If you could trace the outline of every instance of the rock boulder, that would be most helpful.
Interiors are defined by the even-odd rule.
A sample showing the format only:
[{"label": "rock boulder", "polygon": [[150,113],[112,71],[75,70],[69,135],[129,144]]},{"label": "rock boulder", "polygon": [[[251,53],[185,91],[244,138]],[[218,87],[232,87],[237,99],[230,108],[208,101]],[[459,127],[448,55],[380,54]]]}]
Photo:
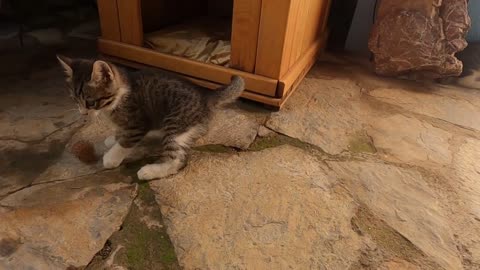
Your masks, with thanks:
[{"label": "rock boulder", "polygon": [[376,73],[389,76],[408,75],[419,77],[439,78],[460,75],[462,71],[462,62],[455,57],[456,53],[463,50],[467,45],[465,38],[467,32],[470,27],[470,20],[468,13],[466,0],[392,0],[390,1],[381,1],[379,5],[375,23],[372,30],[369,42],[369,47],[374,56],[374,68]]}]

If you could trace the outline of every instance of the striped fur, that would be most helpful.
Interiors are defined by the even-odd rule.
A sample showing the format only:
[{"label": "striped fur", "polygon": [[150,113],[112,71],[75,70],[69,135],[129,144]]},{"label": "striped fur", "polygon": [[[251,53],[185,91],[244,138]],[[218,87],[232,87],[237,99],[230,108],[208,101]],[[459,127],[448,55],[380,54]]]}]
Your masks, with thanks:
[{"label": "striped fur", "polygon": [[208,124],[214,109],[220,105],[234,101],[242,92],[244,88],[243,79],[237,76],[232,77],[232,83],[215,91],[208,91],[188,81],[169,73],[150,70],[128,71],[109,63],[102,61],[93,61],[81,59],[70,59],[59,55],[59,60],[67,76],[67,81],[72,97],[77,103],[81,112],[96,111],[104,111],[118,127],[116,135],[116,143],[104,156],[104,166],[110,168],[118,166],[129,153],[131,149],[141,141],[147,133],[152,132],[163,135],[161,140],[163,151],[158,163],[145,166],[137,173],[140,179],[150,179],[162,177],[176,173],[186,165],[187,157],[187,151],[197,138],[206,133]]}]

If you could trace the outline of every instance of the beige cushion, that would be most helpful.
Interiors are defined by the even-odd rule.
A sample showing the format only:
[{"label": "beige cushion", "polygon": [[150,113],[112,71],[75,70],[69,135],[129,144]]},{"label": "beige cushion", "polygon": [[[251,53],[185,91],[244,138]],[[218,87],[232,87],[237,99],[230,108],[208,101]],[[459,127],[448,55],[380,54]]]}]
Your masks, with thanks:
[{"label": "beige cushion", "polygon": [[231,47],[230,41],[231,31],[231,20],[222,20],[200,19],[199,20],[191,21],[180,25],[176,25],[159,30],[145,35],[145,43],[151,48],[160,52],[182,57],[202,62],[207,63],[225,66],[229,66]]}]

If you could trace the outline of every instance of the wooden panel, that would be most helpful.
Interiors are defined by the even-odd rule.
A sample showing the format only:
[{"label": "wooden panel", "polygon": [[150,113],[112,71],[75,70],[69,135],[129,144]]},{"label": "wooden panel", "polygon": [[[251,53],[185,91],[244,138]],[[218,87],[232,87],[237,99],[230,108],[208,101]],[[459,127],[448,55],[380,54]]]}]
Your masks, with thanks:
[{"label": "wooden panel", "polygon": [[103,53],[109,55],[152,66],[161,68],[186,75],[225,84],[229,83],[232,75],[237,75],[242,76],[245,80],[247,89],[264,95],[275,96],[278,81],[274,79],[264,77],[245,72],[227,68],[211,64],[207,64],[183,58],[161,53],[145,48],[108,40],[100,39],[98,45],[99,50]]},{"label": "wooden panel", "polygon": [[[242,93],[241,97],[258,102],[276,107],[280,107],[282,103],[283,100],[280,98],[275,98],[258,94],[247,90]],[[216,89],[222,85],[219,84],[210,82],[189,77],[185,77],[194,83],[203,87],[210,89]]]},{"label": "wooden panel", "polygon": [[119,0],[117,2],[121,35],[121,41],[129,44],[141,46],[143,45],[143,30],[141,10],[141,0]]},{"label": "wooden panel", "polygon": [[276,107],[280,108],[282,105],[283,100],[279,98],[275,98],[262,95],[252,92],[248,91],[244,91],[241,96],[241,97],[259,102]]},{"label": "wooden panel", "polygon": [[[285,0],[279,1],[275,4],[263,5],[267,0],[263,0],[262,5],[262,11],[257,59],[257,66],[254,73],[275,78],[281,78],[302,58],[304,53],[317,41],[323,31],[328,13],[328,5],[330,1],[326,0]],[[274,10],[273,15],[270,13],[270,9]],[[272,32],[277,37],[271,37]],[[276,15],[275,19],[269,17]],[[279,27],[284,27],[283,32]],[[274,14],[280,10],[280,14]],[[286,21],[279,23],[281,19]],[[273,19],[276,22],[269,22]]]},{"label": "wooden panel", "polygon": [[295,25],[295,35],[292,42],[293,44],[291,47],[292,49],[289,60],[288,65],[289,68],[297,62],[302,56],[305,52],[307,48],[304,48],[304,39],[306,32],[310,31],[313,26],[307,22],[309,17],[310,19],[311,14],[315,12],[315,7],[312,7],[312,2],[317,2],[320,0],[301,0],[300,7],[297,14],[297,22]]},{"label": "wooden panel", "polygon": [[235,0],[234,4],[232,26],[231,51],[231,63],[232,67],[241,70],[248,72],[253,72],[255,67],[255,62],[257,50],[258,31],[260,22],[261,8],[262,0]]},{"label": "wooden panel", "polygon": [[304,19],[299,17],[300,12],[302,12],[301,7],[302,9],[303,0],[292,0],[291,7],[289,13],[284,47],[282,55],[282,63],[280,67],[280,77],[285,74],[288,70],[290,66],[290,60],[293,48],[301,42],[295,38],[298,34],[296,31],[298,30],[297,27]]},{"label": "wooden panel", "polygon": [[311,46],[302,56],[292,67],[280,80],[279,85],[279,96],[283,97],[287,96],[288,92],[294,89],[301,81],[316,61],[318,52],[325,47],[328,35],[328,33],[324,33],[319,39],[311,45]]},{"label": "wooden panel", "polygon": [[326,0],[313,0],[311,7],[311,11],[307,19],[307,24],[313,26],[307,30],[303,38],[302,44],[303,50],[307,50],[319,37],[322,31],[322,21],[324,20],[323,16],[325,8]]},{"label": "wooden panel", "polygon": [[277,79],[280,77],[280,72],[285,42],[289,12],[292,2],[291,0],[262,0],[262,6],[257,51],[255,70],[255,74]]},{"label": "wooden panel", "polygon": [[[319,38],[323,31],[323,23],[325,20],[326,8],[327,0],[296,0],[297,4],[292,5],[291,15],[291,19],[287,33],[284,55],[287,59],[285,59],[281,67],[281,77],[285,75],[296,63],[303,55]],[[291,29],[292,34],[288,34]]]},{"label": "wooden panel", "polygon": [[117,4],[117,0],[98,0],[97,2],[99,15],[100,19],[100,23],[102,35],[103,38],[117,41],[121,41],[120,29],[118,15]]},{"label": "wooden panel", "polygon": [[[241,97],[279,108],[283,101],[281,98],[276,98],[259,94],[246,90],[242,93]],[[105,55],[100,58],[110,61],[118,63],[124,65],[139,69],[147,67],[146,65],[135,62],[129,61],[121,58]],[[186,76],[179,75],[191,81],[196,84],[209,89],[216,89],[223,85],[222,84]]]}]

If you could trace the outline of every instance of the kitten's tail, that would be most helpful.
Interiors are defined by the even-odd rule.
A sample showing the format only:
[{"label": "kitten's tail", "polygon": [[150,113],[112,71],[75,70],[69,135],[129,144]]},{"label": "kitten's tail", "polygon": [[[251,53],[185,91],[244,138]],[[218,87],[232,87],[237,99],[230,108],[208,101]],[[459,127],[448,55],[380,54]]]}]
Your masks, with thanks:
[{"label": "kitten's tail", "polygon": [[214,91],[213,94],[212,102],[214,106],[218,106],[227,104],[232,102],[236,100],[241,94],[245,88],[245,84],[244,79],[237,75],[233,75],[231,79],[231,83],[229,85],[223,86]]}]

